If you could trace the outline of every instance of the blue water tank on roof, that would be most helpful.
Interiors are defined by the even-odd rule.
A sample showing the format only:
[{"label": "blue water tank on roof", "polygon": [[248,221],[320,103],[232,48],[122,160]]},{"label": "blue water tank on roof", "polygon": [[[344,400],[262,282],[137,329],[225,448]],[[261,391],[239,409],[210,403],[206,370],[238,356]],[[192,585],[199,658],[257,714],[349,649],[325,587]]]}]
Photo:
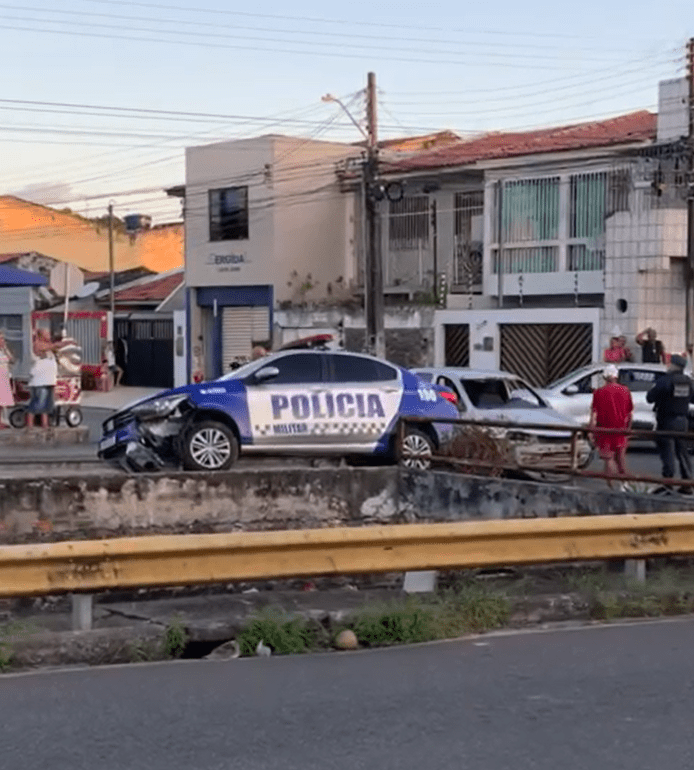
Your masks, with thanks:
[{"label": "blue water tank on roof", "polygon": [[152,220],[151,216],[139,214],[129,214],[124,217],[124,221],[127,232],[135,232],[149,229],[151,226]]}]

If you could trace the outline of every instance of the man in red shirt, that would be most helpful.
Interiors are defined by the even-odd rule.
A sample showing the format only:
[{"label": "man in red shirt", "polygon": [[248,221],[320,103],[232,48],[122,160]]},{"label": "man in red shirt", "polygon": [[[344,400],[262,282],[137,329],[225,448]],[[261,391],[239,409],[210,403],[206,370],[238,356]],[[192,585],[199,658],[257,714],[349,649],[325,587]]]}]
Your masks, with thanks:
[{"label": "man in red shirt", "polygon": [[[614,365],[608,365],[603,372],[606,385],[594,391],[589,428],[630,429],[633,415],[633,404],[630,391],[624,386],[617,383],[618,371]],[[595,433],[594,440],[600,455],[605,463],[605,474],[627,477],[625,458],[628,441],[628,434],[609,434]],[[607,485],[612,486],[610,480]]]}]

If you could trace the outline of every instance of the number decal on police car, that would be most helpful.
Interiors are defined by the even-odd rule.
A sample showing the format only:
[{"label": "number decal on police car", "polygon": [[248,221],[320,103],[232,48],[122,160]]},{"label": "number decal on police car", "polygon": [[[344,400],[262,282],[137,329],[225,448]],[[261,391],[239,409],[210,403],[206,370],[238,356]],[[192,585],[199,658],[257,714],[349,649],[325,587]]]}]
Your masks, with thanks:
[{"label": "number decal on police car", "polygon": [[431,388],[419,387],[417,392],[420,400],[430,402],[435,402],[437,399],[436,391]]}]

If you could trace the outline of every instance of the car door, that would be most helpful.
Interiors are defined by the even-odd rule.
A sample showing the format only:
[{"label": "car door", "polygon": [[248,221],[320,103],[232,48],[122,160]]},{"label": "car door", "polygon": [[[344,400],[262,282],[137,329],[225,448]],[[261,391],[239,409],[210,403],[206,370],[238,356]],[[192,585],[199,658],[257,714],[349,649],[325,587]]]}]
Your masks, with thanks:
[{"label": "car door", "polygon": [[251,433],[253,446],[274,450],[301,449],[313,443],[316,426],[321,422],[323,398],[327,389],[324,357],[321,352],[305,351],[269,359],[266,366],[261,367],[245,379]]},{"label": "car door", "polygon": [[373,451],[381,438],[390,431],[397,416],[403,394],[402,376],[398,368],[370,357],[336,352],[326,355],[330,374],[330,419],[326,421],[323,439],[342,447],[349,451],[368,452]]},{"label": "car door", "polygon": [[647,403],[646,394],[654,385],[658,377],[664,374],[664,372],[636,366],[620,367],[618,382],[624,385],[630,390],[634,407],[632,426],[634,430],[651,430],[655,428],[655,415],[652,404]]},{"label": "car door", "polygon": [[558,395],[549,399],[552,406],[560,413],[575,420],[580,424],[587,425],[590,419],[592,405],[593,391],[603,384],[601,377],[602,368],[598,367],[585,372],[574,380],[567,383]]}]

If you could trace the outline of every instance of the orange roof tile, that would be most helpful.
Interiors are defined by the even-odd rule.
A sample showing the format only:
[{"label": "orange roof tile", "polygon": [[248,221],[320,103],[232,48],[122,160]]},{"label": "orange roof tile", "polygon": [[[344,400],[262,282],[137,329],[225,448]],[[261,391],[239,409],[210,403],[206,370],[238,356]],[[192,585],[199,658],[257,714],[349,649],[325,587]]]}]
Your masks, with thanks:
[{"label": "orange roof tile", "polygon": [[160,302],[167,298],[171,293],[183,283],[184,279],[184,275],[182,271],[171,275],[167,275],[149,282],[123,289],[115,292],[115,300],[120,303],[125,302]]},{"label": "orange roof tile", "polygon": [[402,160],[382,163],[382,170],[421,170],[469,164],[484,160],[501,159],[534,154],[602,147],[634,142],[655,140],[657,115],[644,110],[606,120],[523,132],[499,132],[489,133],[473,139],[460,141],[432,151],[415,154]]}]

